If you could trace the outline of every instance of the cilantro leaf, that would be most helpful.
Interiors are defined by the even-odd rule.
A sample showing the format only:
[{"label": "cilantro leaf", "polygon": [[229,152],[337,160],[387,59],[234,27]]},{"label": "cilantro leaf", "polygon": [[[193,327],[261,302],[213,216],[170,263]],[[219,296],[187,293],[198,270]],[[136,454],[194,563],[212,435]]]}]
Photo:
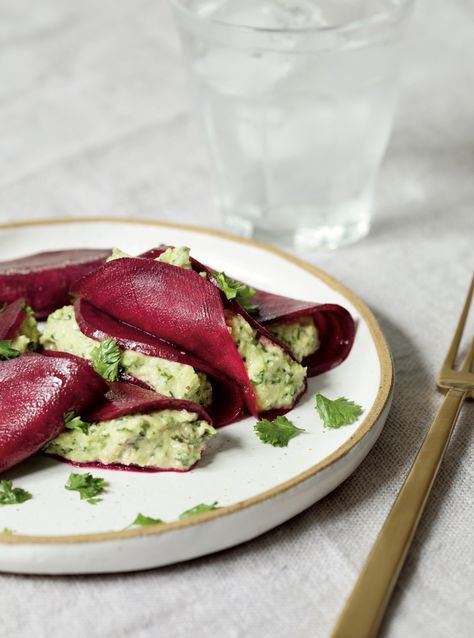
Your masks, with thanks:
[{"label": "cilantro leaf", "polygon": [[211,504],[206,504],[202,503],[195,506],[187,510],[180,514],[179,519],[186,519],[199,514],[212,511],[219,509],[218,502],[216,501]]},{"label": "cilantro leaf", "polygon": [[23,308],[28,315],[32,317],[35,317],[35,314],[33,308],[27,304],[23,304]]},{"label": "cilantro leaf", "polygon": [[254,430],[255,432],[262,442],[269,444],[275,447],[287,447],[290,440],[306,430],[297,427],[284,416],[278,416],[272,421],[266,419],[262,419],[254,425]]},{"label": "cilantro leaf", "polygon": [[91,504],[95,504],[103,499],[95,498],[96,497],[104,492],[107,484],[104,478],[95,478],[89,473],[83,474],[71,473],[65,486],[66,490],[78,491],[80,495],[81,500],[85,500]]},{"label": "cilantro leaf", "polygon": [[100,344],[100,345],[93,349],[91,355],[93,368],[107,381],[116,381],[120,374],[121,368],[120,370],[121,351],[116,341],[112,338],[105,338]]},{"label": "cilantro leaf", "polygon": [[12,535],[13,533],[13,529],[5,527],[4,527],[1,533],[5,535]]},{"label": "cilantro leaf", "polygon": [[258,306],[251,303],[252,297],[256,294],[256,290],[249,286],[239,281],[227,276],[224,272],[213,272],[213,274],[226,297],[229,300],[235,299],[245,310],[251,314],[258,312]]},{"label": "cilantro leaf", "polygon": [[14,488],[11,480],[0,480],[0,506],[19,504],[31,499],[32,498],[32,494],[25,490],[21,488]]},{"label": "cilantro leaf", "polygon": [[6,360],[10,359],[15,358],[21,355],[21,352],[15,349],[11,347],[12,340],[0,340],[0,360]]},{"label": "cilantro leaf", "polygon": [[363,408],[359,405],[342,396],[334,401],[320,394],[316,394],[316,409],[326,428],[338,428],[344,425],[349,425],[355,422],[363,412]]},{"label": "cilantro leaf", "polygon": [[154,518],[138,513],[135,519],[126,529],[134,526],[138,526],[142,527],[157,524],[162,524],[163,520]]},{"label": "cilantro leaf", "polygon": [[77,430],[87,435],[89,430],[92,424],[88,422],[83,421],[81,417],[77,415],[72,411],[67,411],[64,415],[65,428],[72,430]]}]

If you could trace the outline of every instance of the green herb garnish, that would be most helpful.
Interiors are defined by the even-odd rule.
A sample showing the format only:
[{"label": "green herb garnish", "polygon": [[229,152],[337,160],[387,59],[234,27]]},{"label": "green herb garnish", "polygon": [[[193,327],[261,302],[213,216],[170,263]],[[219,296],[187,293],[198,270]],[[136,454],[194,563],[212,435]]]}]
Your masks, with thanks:
[{"label": "green herb garnish", "polygon": [[239,281],[227,276],[224,272],[213,272],[213,274],[226,297],[229,300],[235,299],[245,310],[251,314],[258,312],[258,306],[253,304],[251,300],[256,293],[256,290],[249,286]]},{"label": "green herb garnish", "polygon": [[34,317],[35,317],[35,315],[34,311],[31,306],[30,306],[27,304],[23,304],[23,309],[29,316]]},{"label": "green herb garnish", "polygon": [[14,488],[11,480],[0,480],[0,506],[20,504],[32,498],[32,494],[25,490],[21,488]]},{"label": "green herb garnish", "polygon": [[4,535],[12,535],[13,533],[13,529],[5,527],[4,527],[1,533]]},{"label": "green herb garnish", "polygon": [[23,354],[18,350],[11,347],[12,340],[0,340],[0,360],[7,360],[15,358]]},{"label": "green herb garnish", "polygon": [[81,500],[85,500],[91,504],[95,504],[103,499],[95,498],[96,497],[104,492],[107,484],[104,478],[95,478],[89,473],[83,474],[71,473],[65,486],[66,490],[78,491],[80,495]]},{"label": "green herb garnish", "polygon": [[179,519],[186,519],[193,516],[203,513],[213,511],[219,508],[217,501],[213,502],[215,503],[210,504],[206,504],[202,503],[195,506],[187,510],[180,514]]},{"label": "green herb garnish", "polygon": [[354,423],[363,412],[363,408],[359,405],[342,396],[334,401],[320,394],[316,394],[316,409],[326,428],[338,428],[344,425],[348,425]]},{"label": "green herb garnish", "polygon": [[116,341],[112,338],[105,338],[100,344],[100,345],[93,349],[91,353],[92,364],[94,368],[102,377],[108,381],[116,381],[120,374],[120,369],[121,351]]},{"label": "green herb garnish", "polygon": [[287,447],[290,440],[306,430],[297,427],[284,416],[278,416],[272,421],[266,419],[262,419],[254,425],[254,431],[263,443],[269,444],[275,447]]},{"label": "green herb garnish", "polygon": [[154,518],[138,513],[135,519],[126,529],[135,526],[140,526],[140,527],[158,524],[162,524],[163,520]]},{"label": "green herb garnish", "polygon": [[77,415],[72,411],[68,411],[64,415],[65,428],[72,430],[77,430],[87,435],[89,430],[92,424],[88,422],[83,421],[81,417]]}]

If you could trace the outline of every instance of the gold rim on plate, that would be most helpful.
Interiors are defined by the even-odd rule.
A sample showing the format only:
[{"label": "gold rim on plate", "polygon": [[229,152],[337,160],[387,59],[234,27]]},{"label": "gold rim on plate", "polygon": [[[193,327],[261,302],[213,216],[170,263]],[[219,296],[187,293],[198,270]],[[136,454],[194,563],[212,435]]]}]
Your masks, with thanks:
[{"label": "gold rim on plate", "polygon": [[236,512],[275,497],[297,486],[345,456],[366,436],[378,420],[390,397],[393,383],[393,372],[392,361],[388,346],[376,318],[365,303],[341,283],[320,269],[279,249],[254,240],[241,238],[215,229],[147,220],[112,217],[81,217],[23,221],[0,224],[0,230],[37,226],[83,223],[114,223],[169,228],[194,232],[221,238],[260,249],[273,254],[300,267],[325,283],[348,299],[356,309],[367,324],[376,348],[381,370],[380,386],[373,406],[351,438],[322,461],[294,477],[272,488],[247,499],[189,519],[128,530],[73,535],[51,536],[40,536],[9,534],[0,535],[0,543],[13,544],[68,544],[106,541],[158,535],[183,528],[201,524]]}]

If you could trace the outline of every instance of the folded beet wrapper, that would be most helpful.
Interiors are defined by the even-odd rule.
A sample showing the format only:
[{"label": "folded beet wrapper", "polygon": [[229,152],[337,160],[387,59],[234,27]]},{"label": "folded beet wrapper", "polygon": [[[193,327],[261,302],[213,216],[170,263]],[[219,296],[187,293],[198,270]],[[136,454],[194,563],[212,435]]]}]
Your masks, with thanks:
[{"label": "folded beet wrapper", "polygon": [[[99,310],[82,299],[78,299],[74,305],[76,321],[82,333],[88,337],[98,341],[108,338],[113,338],[122,349],[132,350],[144,355],[164,359],[178,363],[188,365],[208,376],[213,388],[213,403],[209,410],[214,422],[217,427],[233,422],[241,415],[244,406],[239,386],[220,372],[203,361],[191,356],[172,345],[150,334],[126,324]],[[132,377],[125,379],[137,383]]]},{"label": "folded beet wrapper", "polygon": [[72,249],[70,250],[38,253],[27,257],[0,262],[0,303],[9,303],[21,297],[25,298],[27,304],[31,306],[39,319],[44,318],[53,311],[69,303],[69,290],[74,282],[103,264],[112,251],[100,249]]},{"label": "folded beet wrapper", "polygon": [[[252,303],[258,307],[258,312],[252,315],[253,322],[268,327],[273,323],[278,323],[306,317],[312,318],[318,331],[320,346],[316,352],[304,358],[301,364],[307,367],[309,377],[315,376],[336,367],[346,359],[352,348],[355,336],[356,326],[352,315],[342,305],[310,302],[274,294],[257,289],[255,295],[252,299]],[[217,282],[211,269],[191,256],[190,260],[193,268],[197,272],[206,272],[210,281],[217,286]],[[140,256],[150,259],[156,259],[170,246],[162,245],[148,251]]]},{"label": "folded beet wrapper", "polygon": [[[198,415],[199,419],[213,425],[211,417],[202,407],[190,401],[176,399],[159,394],[151,390],[128,383],[118,382],[109,382],[106,394],[94,408],[81,414],[82,418],[89,423],[99,423],[134,414],[144,414],[166,410],[185,410]],[[155,467],[141,467],[133,465],[123,465],[119,463],[106,464],[96,461],[86,462],[66,461],[70,464],[79,467],[139,472],[161,472],[165,471],[186,472],[193,468],[181,470],[165,470]],[[63,457],[57,456],[58,459],[64,461]]]},{"label": "folded beet wrapper", "polygon": [[243,362],[226,325],[225,314],[226,306],[241,314],[257,330],[258,334],[281,347],[291,356],[291,352],[262,326],[249,317],[238,304],[229,304],[220,289],[196,272],[146,258],[122,258],[108,263],[81,279],[73,288],[74,293],[97,308],[128,324],[168,342],[206,363],[213,369],[233,381],[240,387],[247,410],[254,416],[258,416],[254,391]]},{"label": "folded beet wrapper", "polygon": [[197,414],[200,418],[212,425],[212,420],[208,413],[200,406],[190,401],[167,397],[150,390],[132,384],[120,382],[108,383],[109,389],[100,403],[85,414],[84,418],[89,422],[96,422],[107,421],[131,414],[141,414],[164,410],[185,410]]},{"label": "folded beet wrapper", "polygon": [[24,298],[20,298],[5,306],[0,312],[0,340],[10,340],[14,339],[26,316],[25,303],[26,303]]},{"label": "folded beet wrapper", "polygon": [[0,363],[0,472],[7,470],[35,453],[64,429],[64,414],[70,411],[79,414],[91,408],[107,391],[107,385],[85,360],[63,353],[46,356],[32,353]]},{"label": "folded beet wrapper", "polygon": [[278,323],[308,317],[313,319],[319,335],[320,345],[317,351],[303,359],[302,364],[308,368],[308,376],[314,376],[327,371],[339,365],[346,359],[350,352],[354,342],[356,326],[352,315],[343,307],[337,304],[321,304],[299,300],[266,292],[258,289],[252,301],[259,309],[254,318],[264,326],[270,327],[272,323]]}]

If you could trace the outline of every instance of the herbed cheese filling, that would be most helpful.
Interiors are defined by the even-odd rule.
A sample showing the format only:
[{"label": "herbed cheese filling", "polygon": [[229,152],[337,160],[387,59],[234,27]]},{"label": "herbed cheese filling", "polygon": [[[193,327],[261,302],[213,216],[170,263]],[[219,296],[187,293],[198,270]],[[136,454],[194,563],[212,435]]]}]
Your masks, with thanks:
[{"label": "herbed cheese filling", "polygon": [[11,348],[23,353],[31,350],[35,350],[39,342],[40,334],[37,326],[37,322],[31,310],[27,310],[27,314],[20,327],[15,337],[11,342]]},{"label": "herbed cheese filling", "polygon": [[265,411],[273,409],[290,407],[303,389],[306,376],[306,369],[294,360],[277,345],[259,335],[242,316],[226,310],[226,322],[232,338],[242,358],[255,393],[258,411]]},{"label": "herbed cheese filling", "polygon": [[[147,356],[131,350],[124,350],[121,356],[121,366],[123,371],[146,383],[156,391],[166,396],[193,401],[207,408],[212,402],[212,387],[206,375],[194,370],[191,366],[155,357]],[[98,342],[88,337],[81,332],[75,318],[73,306],[66,306],[49,315],[40,341],[45,349],[66,352],[91,360],[92,352],[97,346]]]},{"label": "herbed cheese filling", "polygon": [[46,453],[60,456],[74,462],[83,463],[99,462],[105,465],[116,464],[165,469],[187,470],[199,460],[208,440],[215,434],[215,429],[206,422],[199,419],[197,414],[183,410],[171,410],[167,409],[143,414],[134,414],[107,421],[92,424],[86,433],[78,430],[64,431],[43,449]]},{"label": "herbed cheese filling", "polygon": [[[190,248],[185,246],[181,246],[174,248],[171,247],[167,249],[158,257],[154,260],[158,261],[186,269],[193,269],[190,260]],[[107,262],[122,258],[129,258],[133,256],[117,248],[113,248],[112,253],[108,258]]]},{"label": "herbed cheese filling", "polygon": [[107,258],[106,262],[114,261],[114,260],[122,258],[130,258],[133,256],[128,253],[127,253],[116,247],[113,247],[111,255]]},{"label": "herbed cheese filling", "polygon": [[170,264],[179,267],[190,270],[192,266],[190,262],[190,248],[184,246],[180,246],[182,247],[169,248],[158,257],[157,261]]},{"label": "herbed cheese filling", "polygon": [[312,317],[304,317],[297,319],[284,322],[270,324],[266,326],[268,330],[289,347],[295,356],[297,360],[301,362],[304,358],[317,351],[320,345],[318,333]]}]

